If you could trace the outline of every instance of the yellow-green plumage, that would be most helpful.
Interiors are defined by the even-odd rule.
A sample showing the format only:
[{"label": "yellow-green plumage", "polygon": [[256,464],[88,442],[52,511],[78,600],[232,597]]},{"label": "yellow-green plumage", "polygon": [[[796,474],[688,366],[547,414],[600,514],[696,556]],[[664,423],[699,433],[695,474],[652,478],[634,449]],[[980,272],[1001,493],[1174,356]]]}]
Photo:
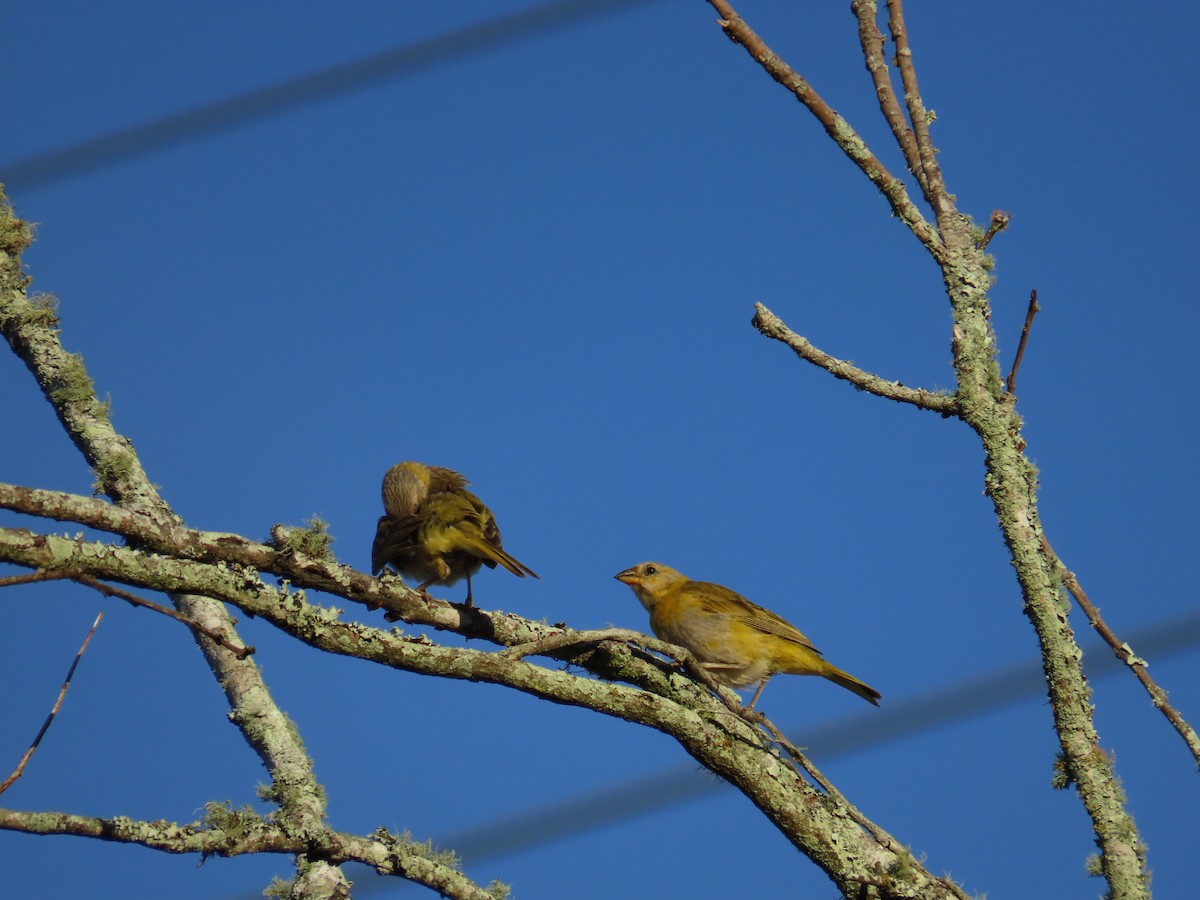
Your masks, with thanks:
[{"label": "yellow-green plumage", "polygon": [[686,647],[718,681],[737,687],[760,684],[749,706],[755,704],[767,680],[776,673],[814,675],[826,678],[877,705],[881,694],[860,680],[825,661],[807,637],[783,618],[719,584],[693,581],[677,571],[659,563],[647,562],[618,573],[615,578],[630,586],[650,615],[651,629],[660,639]]},{"label": "yellow-green plumage", "polygon": [[432,584],[451,585],[466,577],[468,585],[467,606],[473,606],[470,577],[484,565],[493,568],[498,564],[519,577],[538,575],[503,549],[501,535],[490,509],[475,495],[466,489],[467,479],[453,470],[410,461],[394,465],[384,476],[382,491],[385,514],[379,519],[372,549],[372,571],[377,575],[389,565],[401,574],[420,582],[417,590],[424,592]]}]

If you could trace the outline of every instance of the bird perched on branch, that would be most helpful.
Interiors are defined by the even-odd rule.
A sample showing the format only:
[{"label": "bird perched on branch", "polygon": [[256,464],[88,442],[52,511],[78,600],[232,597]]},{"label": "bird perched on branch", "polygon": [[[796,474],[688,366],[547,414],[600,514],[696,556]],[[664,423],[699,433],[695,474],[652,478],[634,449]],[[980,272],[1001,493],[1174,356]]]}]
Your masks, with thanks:
[{"label": "bird perched on branch", "polygon": [[471,578],[483,564],[493,569],[498,564],[519,577],[538,575],[503,550],[500,532],[490,509],[475,495],[466,489],[469,480],[451,469],[407,461],[391,467],[383,477],[382,492],[385,514],[379,519],[372,549],[372,572],[377,575],[390,565],[402,575],[421,581],[416,589],[423,593],[433,584],[451,585],[466,577],[468,584],[466,606],[473,606]]},{"label": "bird perched on branch", "polygon": [[769,678],[777,673],[821,676],[855,693],[877,706],[880,694],[860,680],[826,662],[806,636],[776,614],[717,584],[693,581],[672,568],[655,562],[646,562],[617,574],[614,578],[630,586],[650,615],[651,630],[662,640],[685,647],[718,682],[740,688],[759,683],[749,706],[752,710]]}]

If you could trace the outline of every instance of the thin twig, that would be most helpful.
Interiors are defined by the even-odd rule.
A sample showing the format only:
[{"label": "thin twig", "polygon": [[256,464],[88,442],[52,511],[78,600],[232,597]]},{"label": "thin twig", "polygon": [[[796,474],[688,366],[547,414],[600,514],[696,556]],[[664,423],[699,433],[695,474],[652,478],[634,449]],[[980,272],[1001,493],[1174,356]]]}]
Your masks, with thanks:
[{"label": "thin twig", "polygon": [[1136,655],[1128,643],[1122,642],[1101,617],[1099,609],[1093,604],[1074,575],[1063,563],[1053,550],[1046,537],[1042,534],[1041,541],[1043,549],[1065,587],[1088,618],[1093,628],[1111,648],[1118,659],[1129,667],[1148,693],[1154,706],[1159,709],[1184,740],[1196,761],[1200,766],[1200,736],[1168,701],[1168,694],[1152,679],[1147,670],[1148,662]]},{"label": "thin twig", "polygon": [[925,108],[917,83],[917,78],[903,13],[902,0],[888,0],[889,18],[889,29],[896,47],[896,58],[904,90],[905,99],[914,132],[924,178],[920,178],[926,200],[935,212],[937,219],[941,225],[943,215],[953,211],[954,205],[946,192],[929,129],[930,117]]},{"label": "thin twig", "polygon": [[890,77],[886,60],[885,39],[877,24],[877,0],[853,0],[851,7],[858,20],[859,37],[865,63],[874,83],[881,111],[890,126],[896,141],[903,154],[909,169],[922,185],[923,191],[926,187],[924,171],[913,132],[901,107]]},{"label": "thin twig", "polygon": [[51,710],[38,733],[12,773],[0,785],[0,794],[4,793],[13,783],[21,777],[27,764],[32,757],[59,711],[76,669],[94,634],[105,613],[99,612],[94,622],[82,643],[70,667]]},{"label": "thin twig", "polygon": [[[891,834],[868,819],[865,815],[846,799],[800,749],[788,739],[774,723],[760,712],[741,707],[741,718],[763,730],[770,740],[783,749],[796,767],[811,778],[825,793],[829,798],[843,808],[848,816],[873,838],[881,846],[893,853],[905,853],[909,852]],[[939,882],[954,896],[967,900],[969,896],[961,888],[948,878],[938,878]]]},{"label": "thin twig", "polygon": [[994,236],[1007,228],[1011,220],[1011,215],[1003,210],[994,210],[991,216],[988,229],[980,240],[976,245],[977,249],[981,251],[985,250]]},{"label": "thin twig", "polygon": [[832,785],[799,748],[789,741],[772,721],[764,717],[759,724],[773,741],[777,744],[805,770],[827,795],[845,807],[847,811],[856,822],[882,845],[891,849],[897,844],[892,836],[869,820],[859,811]]},{"label": "thin twig", "polygon": [[884,195],[896,216],[903,221],[940,264],[947,260],[944,244],[937,228],[926,221],[908,194],[903,181],[895,177],[871,151],[856,130],[827,103],[806,80],[774,53],[725,0],[707,0],[721,17],[718,23],[727,36],[746,50],[774,80],[791,92],[818,120],[827,133],[849,158]]},{"label": "thin twig", "polygon": [[197,632],[205,635],[229,651],[239,659],[243,659],[255,652],[254,646],[241,646],[231,643],[225,635],[218,631],[193,620],[168,607],[140,597],[132,593],[105,583],[87,575],[77,574],[69,577],[76,582],[92,588],[106,596],[119,598],[133,605],[147,608],[176,620]]},{"label": "thin twig", "polygon": [[0,588],[54,580],[59,580],[68,577],[64,572],[53,572],[41,570],[25,574],[0,578]]},{"label": "thin twig", "polygon": [[889,381],[865,371],[846,361],[834,357],[819,350],[803,337],[793,332],[772,312],[761,303],[756,303],[756,313],[751,323],[765,336],[778,340],[790,347],[797,355],[866,392],[933,411],[945,417],[958,415],[958,401],[953,395],[943,394],[908,387],[898,382]]},{"label": "thin twig", "polygon": [[130,592],[109,585],[93,577],[71,569],[56,570],[41,570],[26,574],[0,579],[0,588],[52,580],[70,580],[96,590],[105,596],[123,599],[132,605],[144,607],[176,620],[197,632],[207,636],[241,659],[256,652],[254,646],[238,646],[232,643],[221,633],[189,618],[168,607],[140,597]]},{"label": "thin twig", "polygon": [[1041,310],[1038,302],[1036,288],[1031,293],[1027,313],[1012,368],[1005,383],[1005,393],[1010,396],[1015,395],[1015,380],[1024,355],[1035,314]]}]

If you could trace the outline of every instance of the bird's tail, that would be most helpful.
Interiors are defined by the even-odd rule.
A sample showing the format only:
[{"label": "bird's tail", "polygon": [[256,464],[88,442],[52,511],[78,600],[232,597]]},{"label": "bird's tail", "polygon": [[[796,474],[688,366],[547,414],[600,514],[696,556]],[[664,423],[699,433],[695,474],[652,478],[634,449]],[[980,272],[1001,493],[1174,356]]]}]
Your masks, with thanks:
[{"label": "bird's tail", "polygon": [[880,693],[852,675],[829,664],[828,671],[823,673],[824,677],[844,688],[853,692],[874,705],[879,706]]},{"label": "bird's tail", "polygon": [[483,559],[490,568],[499,564],[515,575],[523,578],[527,576],[539,578],[537,574],[503,549],[481,538],[469,536],[468,541],[475,555]]},{"label": "bird's tail", "polygon": [[530,576],[534,578],[540,578],[535,572],[502,549],[493,547],[492,554],[496,561],[513,574],[520,577]]}]

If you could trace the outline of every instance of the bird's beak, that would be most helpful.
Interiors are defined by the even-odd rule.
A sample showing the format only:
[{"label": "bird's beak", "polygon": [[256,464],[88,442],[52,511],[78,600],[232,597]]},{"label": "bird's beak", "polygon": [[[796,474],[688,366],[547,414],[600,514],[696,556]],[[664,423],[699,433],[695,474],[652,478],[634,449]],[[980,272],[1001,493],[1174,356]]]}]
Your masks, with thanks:
[{"label": "bird's beak", "polygon": [[629,585],[634,584],[638,579],[635,569],[631,568],[618,573],[613,577],[617,580]]}]

